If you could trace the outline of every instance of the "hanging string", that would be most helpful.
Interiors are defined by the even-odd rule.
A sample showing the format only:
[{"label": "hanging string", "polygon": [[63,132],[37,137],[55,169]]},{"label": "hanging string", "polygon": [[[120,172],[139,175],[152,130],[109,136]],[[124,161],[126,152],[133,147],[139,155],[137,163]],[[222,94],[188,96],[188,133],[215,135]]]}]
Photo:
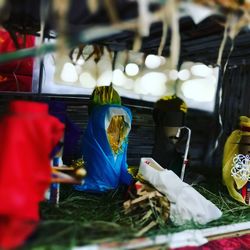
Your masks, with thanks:
[{"label": "hanging string", "polygon": [[168,32],[168,25],[165,15],[162,20],[162,34],[160,44],[158,50],[158,56],[161,56],[166,43],[167,36]]},{"label": "hanging string", "polygon": [[48,0],[42,0],[40,4],[40,39],[38,45],[40,46],[42,45],[44,41],[44,37],[46,22],[48,17],[49,9],[49,4]]},{"label": "hanging string", "polygon": [[[42,46],[44,43],[45,38],[44,36],[46,23],[48,15],[49,9],[49,4],[48,0],[42,0],[40,4],[40,35],[39,46]],[[39,61],[40,65],[39,66],[39,70],[38,87],[38,95],[40,96],[42,92],[43,79],[44,61],[44,56],[42,56]]]},{"label": "hanging string", "polygon": [[178,64],[180,53],[180,42],[179,23],[179,18],[177,9],[177,5],[175,0],[170,0],[170,4],[169,6],[171,14],[171,27],[172,32],[170,50],[171,69],[176,69]]},{"label": "hanging string", "polygon": [[115,69],[116,61],[118,52],[116,51],[115,50],[113,55],[112,62],[112,71],[116,70]]},{"label": "hanging string", "polygon": [[227,15],[224,31],[223,36],[223,38],[219,48],[219,51],[217,61],[217,65],[221,66],[222,57],[226,43],[228,37],[229,29],[229,25],[231,17],[231,15]]},{"label": "hanging string", "polygon": [[135,35],[134,39],[133,44],[132,50],[135,52],[139,52],[142,46],[142,38],[138,32],[136,32]]},{"label": "hanging string", "polygon": [[100,3],[99,4],[99,0],[86,0],[86,3],[87,7],[91,14],[94,14],[98,11]]},{"label": "hanging string", "polygon": [[[170,15],[170,20],[169,20],[171,27],[171,31],[170,50],[170,66],[171,70],[177,70],[177,68],[179,64],[180,51],[181,37],[180,39],[179,24],[178,5],[175,0],[169,0],[166,5],[165,7],[165,11]],[[171,87],[169,82],[167,87],[172,89],[172,94],[176,94],[177,82],[178,81],[172,81],[171,83]]]},{"label": "hanging string", "polygon": [[58,53],[59,55],[63,55],[67,54],[68,49],[67,47],[67,43],[66,39],[68,30],[68,21],[67,23],[68,18],[67,17],[70,5],[70,0],[53,0],[53,9],[55,17],[57,17],[57,29],[59,36],[58,35],[57,47]]},{"label": "hanging string", "polygon": [[117,10],[116,5],[116,1],[112,0],[104,0],[104,6],[106,10],[110,20],[112,24],[118,23],[120,21]]}]

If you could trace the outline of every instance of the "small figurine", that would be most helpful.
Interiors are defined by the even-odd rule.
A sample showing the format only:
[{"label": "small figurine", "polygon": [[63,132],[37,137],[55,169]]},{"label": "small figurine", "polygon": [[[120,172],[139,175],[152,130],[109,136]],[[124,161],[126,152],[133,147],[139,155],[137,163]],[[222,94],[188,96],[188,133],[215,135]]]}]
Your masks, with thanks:
[{"label": "small figurine", "polygon": [[84,185],[78,185],[74,187],[78,190],[81,191],[102,192],[117,188],[121,184],[130,184],[132,178],[127,169],[127,157],[128,135],[131,128],[132,116],[129,108],[122,106],[120,97],[111,84],[110,86],[106,86],[96,87],[91,97],[89,105],[89,119],[87,127],[83,137],[83,142],[82,150],[83,158],[86,164],[87,174]]},{"label": "small figurine", "polygon": [[157,101],[155,104],[153,112],[153,116],[155,124],[155,141],[153,149],[152,158],[155,160],[163,167],[173,171],[180,177],[184,178],[184,173],[182,174],[183,165],[183,163],[187,164],[187,159],[182,160],[185,153],[185,158],[187,158],[186,150],[189,146],[190,136],[190,131],[187,127],[188,131],[188,139],[185,134],[180,132],[184,125],[185,117],[187,111],[187,107],[184,101],[177,96],[173,95],[174,96],[166,96]]},{"label": "small figurine", "polygon": [[247,205],[250,205],[250,118],[241,115],[240,120],[240,129],[234,130],[228,138],[224,146],[223,165],[222,174],[223,172],[223,181],[227,188],[231,196],[238,201]]}]

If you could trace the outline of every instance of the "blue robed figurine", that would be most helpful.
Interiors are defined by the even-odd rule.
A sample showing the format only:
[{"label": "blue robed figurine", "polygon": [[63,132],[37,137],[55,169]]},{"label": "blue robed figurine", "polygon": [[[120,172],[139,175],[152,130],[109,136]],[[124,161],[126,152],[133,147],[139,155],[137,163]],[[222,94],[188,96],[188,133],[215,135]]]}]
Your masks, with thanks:
[{"label": "blue robed figurine", "polygon": [[83,143],[82,150],[83,158],[86,164],[87,176],[84,185],[78,185],[74,187],[80,191],[84,191],[101,192],[111,190],[116,188],[121,184],[130,184],[132,178],[127,169],[127,155],[128,137],[131,127],[132,117],[130,109],[121,105],[121,101],[119,96],[112,86],[102,86],[96,88],[92,94],[89,106],[89,119],[87,127],[83,137]]}]

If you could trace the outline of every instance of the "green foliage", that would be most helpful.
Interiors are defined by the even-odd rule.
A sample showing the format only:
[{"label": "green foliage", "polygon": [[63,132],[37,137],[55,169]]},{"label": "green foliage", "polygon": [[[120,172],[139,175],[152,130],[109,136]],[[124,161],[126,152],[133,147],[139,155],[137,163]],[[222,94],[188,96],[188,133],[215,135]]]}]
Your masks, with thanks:
[{"label": "green foliage", "polygon": [[[68,250],[72,246],[109,241],[121,241],[125,239],[131,239],[145,226],[138,211],[130,215],[125,215],[123,209],[123,204],[126,195],[124,190],[120,189],[115,191],[103,194],[89,194],[76,191],[70,186],[64,185],[61,189],[61,201],[59,207],[45,202],[41,204],[41,221],[37,231],[26,244],[23,249],[42,250]],[[150,236],[158,234],[172,233],[181,231],[187,229],[197,229],[248,221],[250,220],[250,207],[241,204],[233,200],[222,186],[216,182],[209,182],[194,186],[199,192],[218,206],[223,212],[222,218],[203,226],[190,223],[180,227],[173,225],[170,221],[166,224],[161,223],[147,232],[146,236]]]},{"label": "green foliage", "polygon": [[98,105],[113,104],[121,105],[121,99],[118,93],[111,85],[107,86],[100,86],[95,88],[90,98],[89,106],[88,109],[88,113],[90,114],[93,108]]}]

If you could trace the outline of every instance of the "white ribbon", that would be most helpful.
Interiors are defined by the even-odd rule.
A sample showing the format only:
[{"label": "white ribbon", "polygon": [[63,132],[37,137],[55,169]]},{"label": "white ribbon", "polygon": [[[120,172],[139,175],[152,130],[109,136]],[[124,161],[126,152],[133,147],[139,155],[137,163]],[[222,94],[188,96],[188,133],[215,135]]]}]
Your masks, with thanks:
[{"label": "white ribbon", "polygon": [[231,172],[231,176],[237,179],[240,179],[244,181],[250,181],[250,157],[249,155],[237,154],[239,155],[235,155],[235,156],[233,159],[232,167]]}]

